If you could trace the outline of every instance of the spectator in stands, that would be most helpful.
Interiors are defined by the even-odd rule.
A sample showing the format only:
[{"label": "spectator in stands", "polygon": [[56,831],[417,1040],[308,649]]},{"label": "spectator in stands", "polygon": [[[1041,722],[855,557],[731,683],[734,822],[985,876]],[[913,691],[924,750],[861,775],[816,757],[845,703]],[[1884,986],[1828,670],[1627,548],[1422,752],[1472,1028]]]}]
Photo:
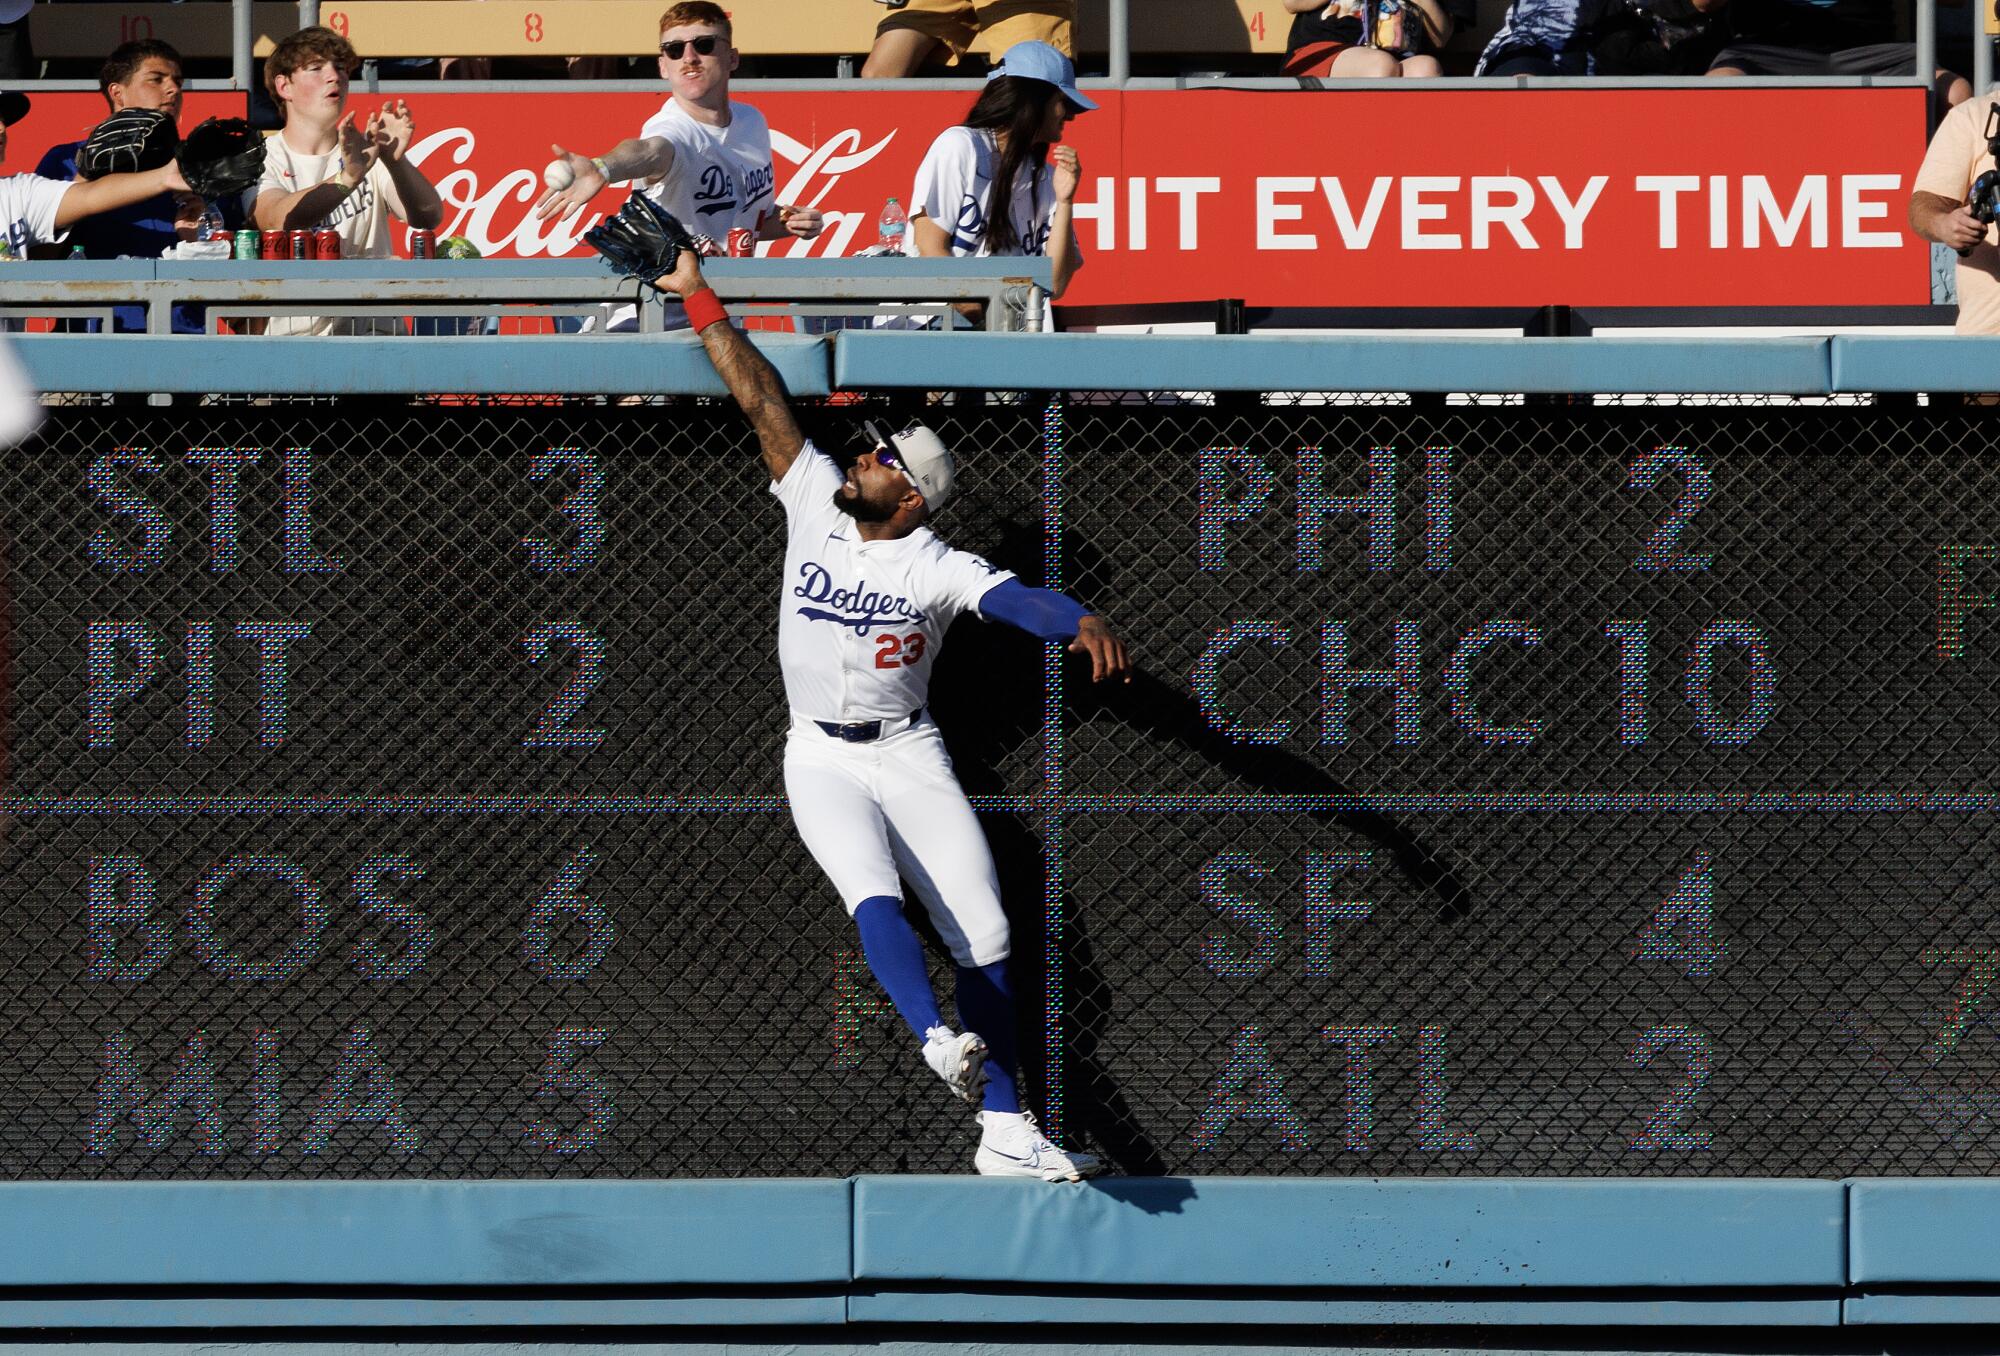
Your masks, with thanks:
[{"label": "spectator in stands", "polygon": [[1081,165],[1074,149],[1057,143],[1068,120],[1097,106],[1077,91],[1071,61],[1045,42],[1027,41],[1008,48],[961,125],[945,129],[931,145],[919,167],[911,196],[910,232],[918,255],[939,257],[1048,256],[1053,271],[1052,297],[1062,296],[1083,261],[1071,218]]},{"label": "spectator in stands", "polygon": [[[517,58],[512,66],[502,65],[500,73],[509,78],[561,73],[572,79],[601,80],[619,78],[620,58],[605,56],[571,56],[566,58]],[[450,57],[439,60],[438,78],[449,80],[489,80],[495,78],[495,60],[489,57]],[[559,61],[561,65],[559,71],[554,64]]]},{"label": "spectator in stands", "polygon": [[[79,222],[70,240],[83,248],[87,258],[108,260],[122,257],[159,258],[180,241],[196,239],[208,203],[194,194],[169,193]],[[113,50],[99,71],[98,84],[111,112],[135,108],[162,111],[179,124],[182,104],[181,57],[175,48],[163,41],[149,39],[125,43]],[[75,179],[77,157],[84,143],[78,141],[51,146],[38,165],[35,173],[51,179]],[[215,201],[213,225],[228,233],[244,225],[249,216],[245,199],[234,197]],[[177,333],[201,333],[204,327],[202,307],[174,306],[173,327]],[[120,332],[143,332],[145,312],[141,307],[118,307],[114,312],[114,328]],[[97,322],[86,322],[93,333]]]},{"label": "spectator in stands", "polygon": [[[1443,73],[1436,56],[1461,22],[1470,22],[1474,16],[1472,0],[1284,0],[1286,10],[1293,15],[1282,73],[1302,77],[1437,77]],[[1370,41],[1364,42],[1364,25],[1372,15],[1374,28]]]},{"label": "spectator in stands", "polygon": [[989,50],[1005,50],[1023,41],[1040,41],[1073,58],[1073,34],[1076,12],[1076,0],[911,0],[893,8],[878,24],[873,45],[861,71],[864,79],[913,77],[926,64],[961,58],[981,39]]},{"label": "spectator in stands", "polygon": [[1955,329],[1959,334],[1982,335],[2000,334],[2000,232],[1973,212],[1974,185],[1981,175],[1997,169],[1991,137],[2000,134],[2000,97],[1990,93],[1962,103],[1943,117],[1916,176],[1907,212],[1910,229],[1923,238],[1962,252],[1955,267],[1959,306]]},{"label": "spectator in stands", "polygon": [[1474,73],[1480,76],[1580,76],[1592,73],[1590,48],[1599,0],[1513,0],[1477,62]]},{"label": "spectator in stands", "polygon": [[[437,230],[444,212],[438,192],[405,155],[414,138],[414,121],[402,100],[391,100],[361,123],[347,106],[350,81],[359,59],[348,41],[330,29],[314,25],[281,41],[265,61],[265,84],[284,116],[283,128],[269,138],[264,174],[255,198],[254,219],[261,230],[332,229],[339,233],[343,258],[384,259],[394,257],[388,220],[392,214],[414,228]],[[268,334],[395,333],[401,324],[388,320],[338,320],[328,317],[278,317],[269,322]]]},{"label": "spectator in stands", "polygon": [[[709,0],[685,0],[668,8],[660,19],[659,69],[672,93],[634,138],[628,138],[600,156],[588,157],[552,145],[553,156],[566,164],[574,178],[565,188],[551,188],[538,203],[537,219],[572,217],[609,183],[643,181],[640,189],[698,233],[723,243],[732,229],[748,229],[762,240],[813,239],[825,224],[817,209],[778,204],[768,124],[757,108],[730,100],[730,79],[739,62],[728,13]],[[633,328],[637,314],[627,306],[612,315],[610,328]],[[669,305],[669,324],[683,323],[679,304]]]},{"label": "spectator in stands", "polygon": [[[1732,37],[1728,45],[1714,57],[1707,74],[1715,77],[1909,75],[1915,70],[1916,45],[1895,40],[1895,18],[1889,0],[1728,0]],[[1941,68],[1934,71],[1935,89],[1946,107],[1958,106],[1971,96],[1970,83],[1963,78]]]},{"label": "spectator in stands", "polygon": [[[188,192],[188,186],[174,162],[152,171],[109,174],[93,180],[55,180],[35,174],[13,174],[0,179],[0,255],[19,260],[32,245],[62,242],[73,225],[96,215],[114,211],[167,194]],[[0,160],[5,160],[6,128],[20,121],[31,109],[29,97],[17,91],[0,92]]]},{"label": "spectator in stands", "polygon": [[1649,75],[1693,76],[1703,74],[1727,38],[1726,20],[1718,0],[1607,0],[1598,18],[1591,44],[1591,73],[1600,76]]}]

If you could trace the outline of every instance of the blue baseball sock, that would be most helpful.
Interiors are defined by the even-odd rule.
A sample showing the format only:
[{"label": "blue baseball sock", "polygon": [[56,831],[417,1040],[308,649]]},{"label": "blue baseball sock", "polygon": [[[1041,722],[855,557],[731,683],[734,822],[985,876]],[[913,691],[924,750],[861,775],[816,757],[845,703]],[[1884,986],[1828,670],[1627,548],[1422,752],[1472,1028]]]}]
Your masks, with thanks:
[{"label": "blue baseball sock", "polygon": [[862,901],[854,913],[866,962],[902,1016],[922,1042],[930,1028],[943,1023],[930,983],[921,941],[902,913],[899,900],[891,896],[873,896]]},{"label": "blue baseball sock", "polygon": [[1016,1055],[1014,1021],[1014,1005],[1003,961],[976,968],[956,964],[958,1009],[964,1028],[977,1032],[987,1043],[989,1054],[983,1104],[985,1110],[1017,1114],[1021,1110],[1016,1083]]}]

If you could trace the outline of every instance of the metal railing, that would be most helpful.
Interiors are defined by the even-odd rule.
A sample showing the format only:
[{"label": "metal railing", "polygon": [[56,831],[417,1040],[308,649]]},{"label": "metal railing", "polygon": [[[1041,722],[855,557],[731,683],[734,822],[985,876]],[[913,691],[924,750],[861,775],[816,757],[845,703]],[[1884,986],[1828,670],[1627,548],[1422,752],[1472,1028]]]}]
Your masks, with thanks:
[{"label": "metal railing", "polygon": [[[634,300],[637,283],[612,277],[594,258],[581,260],[253,261],[178,262],[134,260],[14,264],[0,272],[0,317],[92,319],[109,324],[114,307],[143,307],[147,334],[170,336],[175,305],[202,305],[210,334],[224,321],[281,316],[405,317],[589,316]],[[998,333],[1038,329],[1052,276],[1047,259],[944,259],[856,258],[833,260],[711,260],[705,270],[720,297],[798,319],[802,330],[838,329],[844,318],[884,319],[919,328],[934,320],[949,330],[957,306],[980,305],[984,329]],[[660,306],[638,307],[638,330],[656,333],[664,328]]]},{"label": "metal railing", "polygon": [[[1106,79],[1089,82],[1093,86],[1120,86],[1129,80],[1132,69],[1132,27],[1130,23],[1130,0],[1106,0]],[[229,86],[245,91],[258,83],[254,50],[256,35],[250,0],[232,0],[232,62]],[[1928,82],[1936,68],[1938,41],[1936,34],[1936,0],[1915,0],[1913,77]],[[1977,93],[1992,85],[1992,33],[1988,16],[1993,0],[1978,0],[1982,11],[1972,26],[1972,83]],[[298,21],[302,27],[319,21],[321,8],[319,0],[298,0]],[[827,80],[819,83],[829,88],[850,84],[851,80]],[[1698,84],[1698,78],[1684,78],[1675,84]],[[1295,80],[1286,80],[1286,86],[1296,86]],[[1832,80],[1832,84],[1847,84],[1842,80]]]}]

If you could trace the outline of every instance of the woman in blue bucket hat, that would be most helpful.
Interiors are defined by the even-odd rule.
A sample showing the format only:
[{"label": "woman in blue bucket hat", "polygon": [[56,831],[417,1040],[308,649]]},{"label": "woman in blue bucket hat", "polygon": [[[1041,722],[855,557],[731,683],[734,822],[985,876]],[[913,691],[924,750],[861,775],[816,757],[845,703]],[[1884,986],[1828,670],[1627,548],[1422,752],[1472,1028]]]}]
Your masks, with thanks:
[{"label": "woman in blue bucket hat", "polygon": [[986,87],[961,124],[944,130],[930,146],[917,173],[911,204],[911,231],[919,256],[1048,256],[1053,272],[1052,297],[1061,297],[1082,261],[1072,222],[1073,201],[1081,177],[1076,151],[1059,140],[1068,120],[1097,106],[1077,90],[1072,62],[1047,43],[1026,40],[1009,47],[988,77]]}]

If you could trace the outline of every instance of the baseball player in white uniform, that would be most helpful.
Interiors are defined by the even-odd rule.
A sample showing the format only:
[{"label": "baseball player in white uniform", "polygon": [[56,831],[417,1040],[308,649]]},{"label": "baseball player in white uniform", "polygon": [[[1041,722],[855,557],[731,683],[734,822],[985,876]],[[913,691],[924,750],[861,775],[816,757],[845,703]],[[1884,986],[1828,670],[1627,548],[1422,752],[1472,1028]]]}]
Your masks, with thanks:
[{"label": "baseball player in white uniform", "polygon": [[[990,851],[925,706],[932,666],[952,620],[965,611],[1005,622],[1088,655],[1094,680],[1131,679],[1125,648],[1106,623],[1063,594],[1031,587],[976,555],[950,548],[924,525],[952,497],[954,461],[936,435],[918,426],[890,436],[869,425],[875,444],[845,475],[800,433],[775,370],[728,321],[691,252],[681,251],[676,269],[653,284],[682,298],[709,357],[758,434],[773,493],[788,515],[786,554],[780,589],[779,655],[792,718],[785,760],[786,787],[799,833],[857,923],[868,964],[920,1041],[925,1062],[963,1099],[980,1104],[979,1173],[1073,1182],[1097,1169],[1097,1159],[1054,1146],[1021,1107],[1015,1082],[1014,1007],[1005,970],[1010,938]],[[907,880],[954,957],[960,1030],[945,1023],[929,983],[921,942],[903,915],[900,880]]]},{"label": "baseball player in white uniform", "polygon": [[[728,84],[741,58],[732,45],[733,30],[727,12],[707,0],[689,0],[670,6],[661,17],[659,69],[672,94],[637,137],[625,140],[600,157],[588,157],[552,145],[551,186],[537,205],[537,219],[573,216],[608,184],[638,179],[641,190],[693,230],[723,246],[732,230],[749,230],[756,239],[815,238],[825,223],[818,209],[778,204],[768,123],[755,107],[730,101]],[[611,321],[611,328],[629,328],[634,312],[623,307]],[[559,188],[565,170],[572,178]]]}]

